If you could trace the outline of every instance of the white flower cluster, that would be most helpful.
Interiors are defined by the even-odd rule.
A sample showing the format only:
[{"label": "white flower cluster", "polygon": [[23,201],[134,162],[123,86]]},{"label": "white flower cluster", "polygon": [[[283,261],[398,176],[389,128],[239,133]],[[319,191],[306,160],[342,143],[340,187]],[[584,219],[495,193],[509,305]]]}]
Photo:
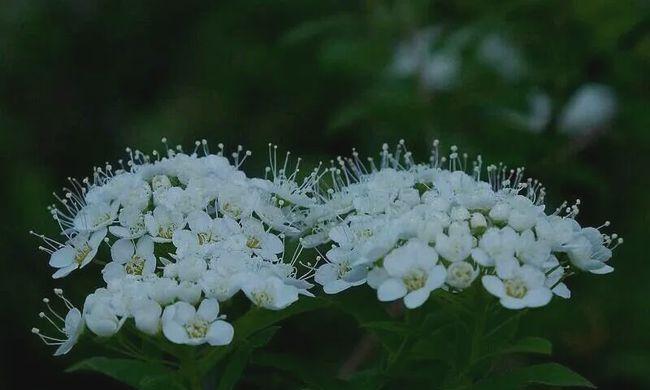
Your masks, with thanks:
[{"label": "white flower cluster", "polygon": [[[297,263],[301,247],[285,258],[285,238],[299,234],[303,230],[301,210],[312,201],[303,195],[310,189],[310,180],[301,187],[284,174],[286,167],[277,169],[277,158],[272,160],[265,179],[250,179],[238,168],[251,153],[240,148],[233,154],[234,166],[223,155],[223,145],[218,154],[209,154],[206,141],[198,142],[193,153],[184,153],[181,147],[170,149],[163,138],[167,152],[163,155],[153,151],[153,157],[127,148],[130,160],[118,170],[109,165],[94,170],[93,178],[80,181],[69,179],[71,185],[50,209],[62,232],[63,242],[39,235],[45,244],[38,248],[49,253],[54,278],[62,278],[93,263],[104,265],[101,274],[104,284],[86,297],[82,310],[75,309],[58,288],[54,293],[63,299],[69,312],[65,318],[57,314],[45,298],[50,314],[40,313],[63,334],[62,339],[43,335],[37,328],[33,329],[46,343],[59,346],[56,354],[67,353],[85,327],[98,336],[108,337],[118,332],[127,319],[132,318],[138,331],[153,335],[160,333],[174,343],[193,345],[202,344],[225,345],[231,342],[235,331],[221,313],[219,303],[228,300],[241,290],[255,305],[273,310],[283,309],[298,300],[300,294],[311,295],[307,290],[312,286],[306,279],[310,273],[298,275]],[[110,262],[102,262],[99,255],[104,247]]]},{"label": "white flower cluster", "polygon": [[[523,168],[509,170],[501,165],[484,167],[480,157],[471,165],[453,146],[448,156],[440,156],[436,140],[429,163],[418,165],[401,141],[392,153],[385,144],[378,164],[371,158],[364,164],[355,151],[350,159],[339,158],[328,168],[317,167],[298,185],[300,158],[294,168],[288,168],[289,154],[279,168],[276,147],[269,145],[270,163],[264,179],[249,178],[238,168],[249,154],[240,148],[233,154],[234,166],[224,157],[221,143],[217,154],[209,154],[206,141],[198,142],[193,153],[184,153],[180,147],[150,156],[128,149],[129,159],[120,169],[96,168],[92,179],[70,180],[71,185],[50,212],[61,227],[64,242],[38,235],[46,244],[39,248],[49,253],[55,279],[91,264],[102,264],[102,286],[86,297],[82,310],[75,309],[59,290],[54,290],[69,310],[65,318],[57,314],[45,299],[50,314],[40,313],[64,335],[58,338],[37,333],[46,343],[59,346],[56,355],[68,352],[85,328],[102,337],[114,336],[129,318],[143,334],[162,335],[175,344],[229,345],[235,331],[220,312],[220,304],[241,291],[256,306],[278,311],[297,301],[300,294],[310,296],[311,278],[329,295],[365,284],[376,290],[378,299],[384,302],[400,300],[410,309],[421,306],[436,288],[458,293],[480,280],[484,288],[510,310],[547,305],[554,294],[567,299],[571,294],[564,281],[577,270],[600,274],[614,271],[607,263],[622,238],[601,233],[598,228],[582,228],[575,219],[580,201],[571,207],[564,204],[552,214],[545,214],[543,186],[532,179],[524,180]],[[300,261],[304,248],[315,248],[317,263]],[[300,242],[291,256],[285,255],[288,236]],[[101,263],[102,249],[111,262]]]},{"label": "white flower cluster", "polygon": [[466,155],[460,155],[454,146],[448,157],[440,157],[436,140],[430,164],[416,164],[402,142],[392,154],[384,144],[379,168],[371,158],[365,165],[355,152],[350,159],[338,159],[338,166],[331,168],[331,187],[322,194],[323,201],[312,208],[311,217],[317,220],[312,234],[302,239],[305,247],[331,242],[331,248],[321,257],[324,261],[315,271],[315,280],[330,295],[354,286],[366,284],[376,290],[379,301],[391,301],[402,299],[407,309],[423,305],[433,290],[441,288],[455,293],[470,287],[479,277],[484,288],[499,299],[503,306],[510,309],[545,306],[554,294],[567,299],[571,293],[563,281],[577,269],[597,274],[609,273],[614,269],[607,264],[613,248],[623,241],[615,234],[607,235],[594,228],[582,228],[574,218],[578,213],[579,200],[571,208],[564,204],[549,216],[543,204],[545,191],[539,182],[524,178],[522,168],[509,170],[502,166],[488,166],[486,180],[480,179],[484,169],[480,158],[469,168]]}]

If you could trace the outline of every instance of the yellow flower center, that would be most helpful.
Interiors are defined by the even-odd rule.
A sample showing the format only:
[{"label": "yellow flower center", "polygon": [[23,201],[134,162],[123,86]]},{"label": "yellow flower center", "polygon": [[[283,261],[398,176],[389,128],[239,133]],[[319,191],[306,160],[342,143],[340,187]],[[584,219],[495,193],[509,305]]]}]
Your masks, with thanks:
[{"label": "yellow flower center", "polygon": [[402,278],[403,282],[406,287],[407,291],[411,292],[422,288],[425,286],[427,278],[427,273],[420,269],[414,269]]},{"label": "yellow flower center", "polygon": [[74,261],[79,265],[77,266],[81,266],[83,262],[91,251],[92,251],[92,249],[88,243],[84,243],[82,247],[77,249],[75,253]]},{"label": "yellow flower center", "polygon": [[273,301],[272,297],[265,291],[260,291],[258,292],[254,292],[251,294],[253,303],[257,305],[258,306],[266,306],[270,305]]},{"label": "yellow flower center", "polygon": [[247,247],[248,247],[252,249],[257,249],[261,248],[261,241],[256,237],[249,237],[246,242]]},{"label": "yellow flower center", "polygon": [[189,337],[194,339],[198,338],[202,338],[206,336],[209,327],[207,322],[201,319],[194,319],[186,324],[185,327],[187,333]]},{"label": "yellow flower center", "polygon": [[525,284],[522,280],[517,278],[518,279],[509,279],[504,281],[506,295],[519,299],[524,297],[527,292],[527,288]]},{"label": "yellow flower center", "polygon": [[143,272],[145,264],[145,260],[138,255],[134,255],[129,262],[126,263],[125,268],[125,272],[130,275],[141,276]]}]

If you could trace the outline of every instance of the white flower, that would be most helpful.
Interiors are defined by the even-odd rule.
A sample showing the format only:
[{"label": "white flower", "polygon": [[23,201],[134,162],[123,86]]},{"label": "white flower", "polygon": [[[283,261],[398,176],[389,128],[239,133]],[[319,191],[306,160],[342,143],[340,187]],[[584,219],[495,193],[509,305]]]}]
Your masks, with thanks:
[{"label": "white flower", "polygon": [[135,321],[135,325],[138,330],[150,335],[154,335],[160,332],[162,308],[159,303],[151,299],[142,299],[133,304],[132,313]]},{"label": "white flower", "polygon": [[432,291],[442,286],[446,277],[445,266],[437,265],[438,255],[435,250],[417,239],[413,239],[403,246],[393,250],[384,258],[384,267],[389,277],[379,285],[377,292],[379,301],[391,301],[402,298],[406,307],[412,309],[420,306],[426,301]]},{"label": "white flower", "polygon": [[139,239],[135,246],[132,240],[126,239],[121,239],[116,241],[111,248],[112,261],[106,265],[102,272],[104,279],[108,282],[109,280],[122,278],[126,276],[140,278],[154,273],[156,266],[156,258],[154,254],[154,243],[150,236],[144,236]]},{"label": "white flower", "polygon": [[617,108],[617,99],[616,95],[611,87],[601,84],[592,83],[582,85],[572,96],[564,108],[560,117],[559,124],[560,130],[564,133],[577,136],[587,134],[606,126],[614,116]]},{"label": "white flower", "polygon": [[564,246],[574,238],[580,227],[574,219],[570,218],[565,218],[554,215],[539,218],[535,227],[535,231],[539,239],[547,242],[553,251],[564,251]]},{"label": "white flower", "polygon": [[516,246],[516,255],[523,263],[531,265],[541,269],[544,265],[544,263],[548,261],[551,254],[551,249],[547,242],[543,240],[536,240],[534,233],[530,230],[525,230],[520,236]]},{"label": "white flower", "polygon": [[121,205],[125,207],[132,207],[141,210],[145,209],[148,206],[151,199],[152,191],[150,185],[145,181],[135,177],[130,183],[130,185],[126,186],[117,194],[117,198]]},{"label": "white flower", "polygon": [[153,238],[154,242],[161,243],[171,242],[174,234],[178,230],[182,229],[185,225],[185,221],[182,213],[164,206],[159,206],[154,209],[152,214],[145,215],[145,225],[149,233]]},{"label": "white flower", "polygon": [[516,244],[519,237],[515,231],[511,228],[507,226],[501,229],[495,228],[489,228],[483,235],[479,241],[478,248],[472,249],[472,258],[479,264],[486,266],[494,266],[497,260],[502,259],[510,259],[514,257]]},{"label": "white flower", "polygon": [[479,274],[479,270],[473,267],[470,263],[463,261],[458,261],[450,264],[447,269],[447,273],[446,282],[449,286],[454,287],[458,289],[464,289],[469,287]]},{"label": "white flower", "polygon": [[73,222],[74,229],[80,232],[94,232],[102,229],[113,223],[117,215],[119,207],[119,203],[115,202],[111,204],[104,202],[100,203],[93,203],[85,205],[76,215]]},{"label": "white flower", "polygon": [[272,276],[265,278],[257,275],[251,274],[242,286],[242,290],[249,299],[257,306],[273,310],[279,310],[288,306],[298,300],[299,289],[294,286],[285,284],[280,278]]},{"label": "white flower", "polygon": [[219,189],[218,200],[219,211],[225,215],[238,220],[239,219],[249,217],[258,206],[259,198],[259,194],[251,189],[250,187],[232,184]]},{"label": "white flower", "polygon": [[474,213],[471,215],[470,222],[470,227],[472,231],[476,233],[481,234],[486,230],[488,226],[487,221],[484,215],[480,213]]},{"label": "white flower", "polygon": [[455,222],[450,225],[448,235],[442,233],[437,235],[435,248],[439,255],[446,260],[452,262],[464,260],[470,256],[473,244],[472,236],[466,223]]},{"label": "white flower", "polygon": [[42,299],[49,311],[53,316],[48,315],[44,312],[39,313],[39,318],[44,318],[63,336],[62,338],[49,336],[41,334],[40,329],[36,328],[32,328],[32,332],[40,337],[43,342],[47,345],[51,345],[58,346],[53,356],[59,356],[68,353],[77,342],[85,327],[85,322],[81,312],[70,303],[65,297],[61,289],[55,289],[54,292],[63,302],[68,311],[64,318],[53,309],[48,298]]},{"label": "white flower", "polygon": [[222,275],[216,270],[212,269],[207,271],[203,274],[198,282],[207,298],[215,298],[219,301],[225,301],[231,298],[234,294],[238,292],[240,288],[238,281],[234,275]]},{"label": "white flower", "polygon": [[166,175],[156,175],[151,178],[151,187],[154,192],[158,192],[163,191],[169,189],[172,185],[170,180],[168,176]]},{"label": "white flower", "polygon": [[162,206],[166,207],[167,209],[177,211],[184,215],[186,215],[195,210],[204,208],[208,201],[201,190],[188,186],[184,189],[177,187],[172,187],[166,190],[159,191],[154,193],[154,200],[157,207]]},{"label": "white flower", "polygon": [[93,233],[80,233],[70,239],[66,245],[52,253],[49,261],[49,265],[59,269],[53,274],[53,278],[60,278],[66,276],[76,269],[79,269],[85,266],[93,260],[102,241],[106,234],[106,229],[103,228]]},{"label": "white flower", "polygon": [[520,265],[515,259],[510,259],[497,262],[497,276],[491,275],[486,275],[482,277],[482,283],[486,290],[493,295],[499,298],[502,306],[509,309],[521,309],[527,307],[540,307],[549,303],[553,295],[550,289],[545,285],[546,279],[544,273],[537,269],[528,265]]},{"label": "white flower", "polygon": [[146,280],[145,288],[148,296],[161,305],[167,305],[173,302],[178,295],[178,282],[175,280],[170,278],[153,276],[150,280]]},{"label": "white flower", "polygon": [[510,211],[508,217],[508,225],[512,227],[515,230],[521,232],[533,228],[537,222],[538,218],[543,210],[543,206],[537,206],[527,197],[521,195],[517,195],[509,200]]},{"label": "white flower", "polygon": [[207,269],[207,263],[203,258],[193,255],[179,259],[175,264],[176,268],[176,275],[180,281],[188,281],[195,282],[200,279]]},{"label": "white flower", "polygon": [[613,267],[605,264],[611,257],[612,253],[611,249],[604,245],[603,235],[596,228],[583,228],[577,236],[570,242],[566,246],[568,256],[572,264],[578,268],[592,273],[601,274],[609,273],[613,271]]},{"label": "white flower", "polygon": [[85,301],[83,309],[83,316],[85,319],[87,327],[95,334],[102,337],[109,337],[117,333],[127,318],[117,309],[115,300],[110,292],[105,289],[99,289],[88,296]]},{"label": "white flower", "polygon": [[181,281],[178,285],[176,289],[177,298],[181,301],[187,302],[193,305],[200,301],[202,292],[201,287],[196,283],[189,281]]},{"label": "white flower", "polygon": [[244,250],[248,251],[266,260],[277,261],[277,254],[281,253],[284,249],[283,242],[274,234],[267,232],[261,222],[253,219],[246,219],[241,222],[242,226],[241,231],[244,241]]},{"label": "white flower", "polygon": [[330,238],[342,248],[353,248],[359,257],[354,264],[373,262],[382,257],[392,249],[397,241],[398,235],[398,231],[392,223],[388,219],[384,218],[360,217],[351,219],[349,222],[339,225],[331,229],[329,233]]},{"label": "white flower", "polygon": [[121,226],[110,226],[109,229],[110,233],[120,238],[136,239],[144,235],[147,231],[144,220],[144,215],[142,214],[142,210],[136,207],[126,206],[120,210],[118,220]]},{"label": "white flower", "polygon": [[176,344],[198,345],[206,343],[215,346],[229,345],[233,338],[234,332],[233,326],[219,318],[219,305],[216,299],[205,299],[200,304],[198,310],[193,306],[185,302],[178,302],[172,305],[166,307],[162,316],[162,327],[165,337]]},{"label": "white flower", "polygon": [[354,261],[351,257],[355,256],[353,251],[337,248],[332,248],[326,255],[327,262],[321,265],[316,271],[314,278],[315,281],[323,286],[323,291],[328,294],[335,294],[345,290],[350,287],[360,285],[364,283],[368,268],[366,265],[353,265]]}]

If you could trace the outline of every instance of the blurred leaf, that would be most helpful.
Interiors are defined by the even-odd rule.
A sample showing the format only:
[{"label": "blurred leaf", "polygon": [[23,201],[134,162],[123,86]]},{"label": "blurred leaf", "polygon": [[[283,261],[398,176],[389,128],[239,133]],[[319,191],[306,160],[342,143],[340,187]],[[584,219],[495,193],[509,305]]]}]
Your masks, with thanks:
[{"label": "blurred leaf", "polygon": [[228,390],[233,389],[244,372],[250,360],[251,355],[255,349],[265,346],[271,339],[280,327],[274,326],[263,330],[242,342],[240,347],[230,354],[226,365],[223,371],[219,382],[218,389],[223,390]]},{"label": "blurred leaf", "polygon": [[581,387],[596,388],[593,384],[583,377],[566,367],[556,363],[545,363],[517,369],[511,371],[482,381],[471,386],[472,390],[495,390],[520,389],[529,385],[538,384],[553,386],[576,387]]},{"label": "blurred leaf", "polygon": [[349,387],[345,382],[336,378],[333,372],[324,371],[323,367],[306,359],[292,356],[286,354],[259,352],[253,356],[253,363],[261,366],[275,368],[284,371],[288,374],[296,377],[311,388],[320,389],[344,389]]},{"label": "blurred leaf", "polygon": [[183,389],[183,387],[178,379],[175,372],[168,369],[161,365],[132,359],[117,359],[102,357],[93,357],[75,364],[67,369],[66,372],[87,371],[92,371],[101,373],[138,389],[146,390],[169,389]]},{"label": "blurred leaf", "polygon": [[235,334],[235,339],[228,347],[215,347],[201,362],[200,371],[204,373],[209,371],[212,367],[222,359],[240,343],[254,333],[270,326],[294,315],[326,307],[329,303],[325,300],[317,298],[301,297],[297,302],[282,310],[273,311],[255,307],[251,308],[248,312],[234,322]]},{"label": "blurred leaf", "polygon": [[539,337],[526,337],[517,341],[513,344],[507,346],[499,350],[494,351],[483,356],[479,360],[500,355],[520,353],[529,353],[546,355],[550,355],[552,352],[552,343],[546,339]]},{"label": "blurred leaf", "polygon": [[395,321],[375,321],[373,322],[366,322],[361,324],[362,327],[374,330],[381,330],[385,331],[399,334],[403,335],[409,333],[410,329],[405,324]]}]

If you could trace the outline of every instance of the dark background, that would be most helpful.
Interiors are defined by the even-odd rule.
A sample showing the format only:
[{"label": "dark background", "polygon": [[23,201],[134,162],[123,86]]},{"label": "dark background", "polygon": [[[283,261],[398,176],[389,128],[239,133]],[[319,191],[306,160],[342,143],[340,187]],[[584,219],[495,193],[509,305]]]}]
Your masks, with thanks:
[{"label": "dark background", "polygon": [[[357,148],[365,155],[375,154],[383,142],[396,143],[401,137],[425,161],[431,141],[439,137],[446,147],[456,143],[471,155],[482,154],[486,161],[528,166],[528,173],[547,184],[549,209],[579,196],[583,205],[580,222],[598,226],[607,218],[627,241],[614,255],[615,273],[605,276],[582,275],[570,281],[574,296],[569,302],[555,299],[550,306],[529,315],[523,330],[555,341],[555,357],[605,389],[650,388],[650,331],[648,264],[650,113],[650,9],[648,1],[469,1],[309,1],[165,2],[64,0],[40,1],[0,1],[0,156],[1,160],[0,291],[2,302],[0,388],[104,388],[118,385],[99,376],[63,373],[64,368],[92,353],[92,346],[83,343],[66,357],[56,358],[29,330],[38,323],[42,297],[61,286],[78,305],[92,283],[78,273],[56,285],[51,279],[46,255],[36,249],[39,243],[27,234],[30,228],[52,235],[57,231],[45,208],[68,176],[84,177],[93,165],[121,158],[125,145],[148,151],[160,147],[161,136],[189,147],[198,137],[233,148],[239,143],[254,152],[245,168],[249,174],[262,174],[268,142],[274,142],[313,163]],[[581,87],[595,84],[607,86],[608,100],[588,99],[581,109],[588,123],[568,130],[562,119],[564,110]],[[324,340],[355,340],[358,332],[351,321],[334,336],[310,336],[295,323],[297,337],[283,346],[290,351],[316,347]],[[534,126],[528,98],[541,92],[551,104],[550,112]],[[396,63],[425,55],[439,59],[410,72],[396,72]],[[421,31],[437,31],[437,37],[404,54],[410,40]],[[502,45],[483,46],[488,38],[497,36]],[[493,55],[495,66],[480,56],[484,49]]]}]

